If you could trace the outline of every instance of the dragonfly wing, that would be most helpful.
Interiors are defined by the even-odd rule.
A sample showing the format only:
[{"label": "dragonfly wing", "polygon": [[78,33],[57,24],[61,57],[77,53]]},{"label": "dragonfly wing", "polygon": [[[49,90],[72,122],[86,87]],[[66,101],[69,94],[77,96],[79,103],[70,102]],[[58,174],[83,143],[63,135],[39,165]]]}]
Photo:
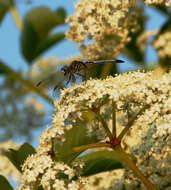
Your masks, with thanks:
[{"label": "dragonfly wing", "polygon": [[38,87],[43,86],[41,87],[50,88],[52,87],[55,91],[58,87],[58,85],[60,89],[62,85],[63,87],[64,82],[66,79],[66,78],[61,71],[56,71],[50,74],[46,77],[43,79],[39,81],[38,82],[36,85]]},{"label": "dragonfly wing", "polygon": [[99,64],[110,63],[122,63],[125,61],[117,59],[112,59],[114,60],[103,60],[89,61],[84,61],[83,64],[87,67],[85,68],[85,67],[81,69],[87,70],[85,69],[92,66],[95,64]]}]

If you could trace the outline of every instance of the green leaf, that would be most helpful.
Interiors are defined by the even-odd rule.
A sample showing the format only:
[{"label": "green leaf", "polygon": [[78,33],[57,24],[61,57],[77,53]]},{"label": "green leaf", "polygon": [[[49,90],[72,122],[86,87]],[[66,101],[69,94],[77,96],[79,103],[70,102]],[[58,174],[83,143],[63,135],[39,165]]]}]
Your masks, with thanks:
[{"label": "green leaf", "polygon": [[[135,7],[137,13],[138,11],[139,15],[137,19],[138,26],[139,28],[135,33],[130,32],[130,33],[129,36],[131,40],[132,41],[128,42],[125,48],[123,53],[134,61],[140,63],[138,64],[142,64],[145,63],[144,58],[145,58],[144,56],[144,52],[142,52],[140,48],[137,44],[137,40],[142,33],[144,32],[145,26],[145,22],[147,19],[145,15],[144,14],[144,9],[141,7]],[[130,28],[130,31],[131,31],[132,28]]]},{"label": "green leaf", "polygon": [[28,156],[35,153],[35,151],[33,147],[29,144],[28,143],[24,143],[23,146],[22,144],[18,150],[10,149],[8,150],[10,151],[3,151],[3,154],[8,157],[8,158],[19,171],[21,172],[21,169],[22,165]]},{"label": "green leaf", "polygon": [[0,74],[7,74],[8,72],[4,63],[0,60]]},{"label": "green leaf", "polygon": [[64,137],[66,140],[62,143],[58,143],[54,144],[55,159],[58,161],[65,161],[63,162],[68,163],[70,162],[78,156],[82,151],[77,152],[72,150],[74,149],[72,148],[79,146],[90,144],[98,141],[97,137],[95,133],[90,136],[89,134],[88,136],[88,131],[86,127],[86,122],[82,121],[77,121],[73,127],[65,133]]},{"label": "green leaf", "polygon": [[12,186],[10,185],[8,181],[4,176],[0,175],[0,189],[3,190],[13,190]]},{"label": "green leaf", "polygon": [[[159,30],[159,31],[155,37],[154,38],[152,43],[155,43],[160,37],[161,36],[165,34],[163,33],[170,32],[171,32],[171,14],[167,19],[166,21]],[[171,67],[171,54],[169,55],[163,56],[159,56],[159,62],[160,66],[161,66],[167,71],[169,71]],[[156,49],[157,51],[161,49],[161,47],[159,47]]]},{"label": "green leaf", "polygon": [[[55,12],[52,11],[48,8],[44,6],[40,6],[38,7],[33,8],[25,15],[24,19],[24,23],[26,21],[32,24],[35,30],[41,39],[45,37],[53,27],[58,26],[56,25],[64,24],[65,17],[67,15],[64,14],[61,15],[60,7],[59,11],[55,11]],[[64,16],[64,18],[61,18],[62,15]],[[63,10],[64,12],[64,9]]]},{"label": "green leaf", "polygon": [[23,26],[23,30],[22,31],[20,40],[21,42],[21,50],[24,57],[28,62],[31,62],[35,57],[36,59],[36,54],[35,52],[37,48],[38,44],[39,46],[40,41],[39,37],[34,28],[32,24],[27,21],[25,21]]},{"label": "green leaf", "polygon": [[169,16],[170,14],[169,8],[168,8],[163,4],[165,3],[161,4],[153,5],[151,6],[155,8],[160,11],[161,11],[161,13]]},{"label": "green leaf", "polygon": [[42,186],[40,186],[36,189],[39,190],[44,190]]},{"label": "green leaf", "polygon": [[8,12],[9,8],[13,6],[14,2],[13,0],[0,0],[0,23],[1,23],[6,13]]},{"label": "green leaf", "polygon": [[156,37],[154,38],[157,38],[162,34],[168,31],[171,31],[171,14],[166,21],[159,30],[159,31]]},{"label": "green leaf", "polygon": [[39,45],[40,46],[36,48],[38,49],[35,51],[35,56],[39,55],[51,47],[57,43],[58,43],[65,38],[65,34],[63,33],[55,33],[57,34],[52,34],[48,36],[47,37],[47,38],[42,41]]},{"label": "green leaf", "polygon": [[65,22],[66,14],[65,9],[61,8],[58,8],[56,11],[56,12],[58,19],[58,23],[60,24],[64,24]]},{"label": "green leaf", "polygon": [[18,155],[20,164],[21,166],[29,155],[34,154],[36,153],[35,149],[28,143],[25,143],[21,146],[20,147],[18,151]]},{"label": "green leaf", "polygon": [[60,25],[60,24],[64,24],[65,18],[66,17],[65,10],[61,8],[57,9],[58,10],[54,12],[52,11],[46,7],[42,6],[31,9],[24,17],[23,29],[22,29],[20,41],[21,41],[21,50],[25,59],[29,62],[31,63],[37,57],[42,53],[47,50],[55,44],[60,42],[60,41],[64,39],[64,33],[60,33],[52,34],[50,33],[53,28]]},{"label": "green leaf", "polygon": [[122,161],[118,154],[113,151],[109,151],[105,150],[103,151],[93,152],[85,155],[77,159],[83,161],[85,164],[83,168],[83,171],[82,176],[88,176],[102,172],[106,171],[115,170],[113,169],[123,168],[122,164],[121,163]]}]

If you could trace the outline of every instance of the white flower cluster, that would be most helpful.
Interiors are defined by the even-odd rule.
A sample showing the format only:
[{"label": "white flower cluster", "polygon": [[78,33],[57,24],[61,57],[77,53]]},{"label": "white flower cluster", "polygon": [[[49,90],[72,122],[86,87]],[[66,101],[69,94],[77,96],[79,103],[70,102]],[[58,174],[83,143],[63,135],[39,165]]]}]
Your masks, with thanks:
[{"label": "white flower cluster", "polygon": [[[137,11],[129,11],[130,5],[129,0],[105,0],[107,1],[99,0],[78,0],[75,6],[75,10],[73,14],[66,19],[70,23],[70,27],[66,35],[67,39],[71,40],[75,42],[79,45],[81,53],[86,57],[90,59],[97,59],[100,57],[105,57],[112,58],[117,56],[126,43],[130,40],[128,36],[130,28],[132,32],[136,31],[138,26],[136,21],[137,15]],[[90,43],[86,44],[87,37],[90,41]]]},{"label": "white flower cluster", "polygon": [[[50,156],[43,154],[36,154],[28,157],[24,164],[22,168],[23,172],[22,174],[21,185],[16,188],[16,190],[21,190],[36,189],[40,186],[44,187],[43,188],[43,189],[50,190],[52,189],[57,190],[78,190],[79,188],[79,183],[71,179],[75,176],[75,171],[71,168],[62,162],[54,162],[51,158]],[[65,178],[61,179],[60,180],[60,175],[65,175]]]},{"label": "white flower cluster", "polygon": [[[17,190],[31,189],[35,185],[40,184],[45,188],[63,189],[67,188],[79,189],[80,182],[72,181],[72,178],[78,171],[70,168],[65,164],[56,162],[49,154],[53,147],[52,142],[58,143],[61,145],[66,140],[64,135],[66,131],[70,130],[74,127],[74,123],[77,118],[84,119],[85,113],[89,110],[95,110],[100,108],[100,112],[108,124],[111,119],[111,102],[115,102],[116,106],[116,112],[121,112],[122,117],[117,122],[117,127],[124,126],[128,119],[126,113],[128,106],[129,108],[129,114],[133,115],[140,109],[147,105],[151,106],[143,113],[139,116],[132,126],[134,133],[130,133],[132,140],[136,141],[138,135],[141,140],[134,144],[128,152],[132,152],[143,173],[150,178],[153,183],[158,185],[158,181],[154,179],[160,179],[160,188],[167,189],[164,187],[171,187],[169,174],[171,166],[170,159],[170,145],[171,119],[171,73],[165,74],[158,78],[157,78],[153,72],[141,73],[143,72],[134,72],[112,77],[102,80],[89,80],[78,85],[74,84],[70,87],[62,91],[59,99],[54,102],[56,112],[52,119],[52,128],[47,128],[44,133],[40,136],[40,144],[35,155],[28,158],[23,167],[23,171],[22,184]],[[137,188],[141,185],[141,189],[145,189],[143,185],[137,180],[129,170],[126,170],[120,179],[113,182],[113,184],[119,184],[119,187],[125,187],[126,189]],[[89,133],[94,132],[99,136],[99,131],[100,125],[96,125],[97,121],[96,117],[91,116],[90,123],[83,126],[89,128]],[[61,172],[68,176],[67,182],[66,180],[57,178]],[[102,135],[100,139],[102,140],[106,137]],[[114,185],[110,184],[109,187],[115,187]],[[124,144],[128,142],[125,139]],[[127,145],[129,146],[130,140]]]},{"label": "white flower cluster", "polygon": [[167,30],[169,31],[167,31],[160,35],[159,36],[154,42],[153,45],[156,50],[157,50],[158,54],[159,57],[162,58],[166,58],[166,57],[170,58],[171,56],[171,31]]},{"label": "white flower cluster", "polygon": [[61,92],[60,99],[54,102],[56,110],[58,110],[55,115],[53,119],[56,121],[60,119],[64,121],[72,114],[72,118],[76,113],[78,117],[79,110],[83,110],[92,108],[98,106],[101,100],[107,97],[115,102],[120,107],[127,101],[138,103],[142,105],[148,104],[152,104],[160,99],[161,102],[166,97],[165,93],[170,91],[170,77],[163,76],[162,80],[153,79],[153,74],[149,72],[149,73],[134,72],[127,74],[119,75],[115,77],[109,77],[104,80],[91,80],[83,82],[79,85],[73,85],[72,87],[68,88]]},{"label": "white flower cluster", "polygon": [[171,0],[144,0],[144,3],[147,5],[153,5],[158,4],[162,4],[167,7],[171,7]]}]

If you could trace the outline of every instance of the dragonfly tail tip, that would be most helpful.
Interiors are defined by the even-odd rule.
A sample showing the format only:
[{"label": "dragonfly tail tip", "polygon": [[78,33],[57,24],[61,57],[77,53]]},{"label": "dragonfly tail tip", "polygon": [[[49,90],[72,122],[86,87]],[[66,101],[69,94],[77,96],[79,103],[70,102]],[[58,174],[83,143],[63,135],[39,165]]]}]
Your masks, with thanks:
[{"label": "dragonfly tail tip", "polygon": [[119,63],[124,63],[124,61],[122,60],[117,59],[116,62]]}]

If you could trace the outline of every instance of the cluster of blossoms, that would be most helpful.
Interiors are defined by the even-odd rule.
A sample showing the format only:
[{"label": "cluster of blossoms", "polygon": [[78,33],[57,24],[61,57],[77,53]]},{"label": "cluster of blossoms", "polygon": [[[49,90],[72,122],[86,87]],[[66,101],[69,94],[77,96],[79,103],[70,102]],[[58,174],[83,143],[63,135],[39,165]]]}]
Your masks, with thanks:
[{"label": "cluster of blossoms", "polygon": [[6,151],[11,148],[14,149],[20,148],[19,147],[19,145],[15,144],[11,141],[7,141],[0,144],[0,175],[2,175],[6,177],[7,178],[11,176],[12,176],[13,180],[19,182],[20,180],[20,175],[21,177],[20,173],[15,167],[9,160],[7,157],[2,154],[1,155],[1,151]]},{"label": "cluster of blossoms", "polygon": [[[134,161],[138,166],[142,173],[155,185],[157,189],[164,190],[171,190],[171,169],[170,171],[171,165],[171,114],[168,114],[161,117],[157,116],[159,114],[156,114],[153,119],[155,121],[153,125],[149,126],[148,122],[150,122],[148,118],[146,121],[144,117],[139,117],[140,121],[137,121],[128,139],[124,139],[124,143],[127,143],[129,154],[130,152]],[[93,187],[94,190],[102,188],[120,190],[124,189],[129,190],[136,189],[143,190],[147,188],[134,176],[133,172],[128,169],[125,164],[124,169],[115,170],[111,172],[107,172],[99,174],[93,176],[87,180],[86,189],[89,189]],[[171,99],[170,97],[166,103],[170,104]],[[142,125],[141,121],[147,123]],[[170,110],[169,106],[165,109]],[[139,123],[139,125],[136,124]]]},{"label": "cluster of blossoms", "polygon": [[[165,101],[167,106],[163,105],[162,110],[158,109],[152,116],[154,121],[151,126],[147,128],[143,131],[144,130],[139,130],[139,136],[141,136],[141,142],[136,145],[137,146],[132,147],[130,151],[136,161],[137,164],[142,173],[159,189],[163,189],[167,190],[171,189],[171,169],[170,171],[171,165],[171,118],[170,109],[171,97]],[[134,175],[130,170],[126,170],[124,175],[124,179],[125,187],[128,183],[130,187],[145,190],[145,186],[135,179]],[[160,116],[161,113],[166,111],[166,114]],[[146,121],[146,124],[150,122]]]},{"label": "cluster of blossoms", "polygon": [[[41,154],[37,153],[37,154],[29,156],[22,167],[23,172],[21,180],[21,185],[16,188],[16,190],[21,190],[36,189],[41,185],[44,189],[49,190],[53,189],[60,190],[76,190],[80,189],[80,184],[79,180],[77,181],[72,180],[76,173],[76,171],[67,165],[62,162],[54,162],[50,156],[45,154]],[[64,176],[63,178],[60,176]]]},{"label": "cluster of blossoms", "polygon": [[[129,115],[133,115],[146,104],[150,106],[143,114],[139,116],[132,126],[131,139],[137,142],[131,148],[131,141],[124,139],[123,143],[127,145],[128,152],[133,154],[135,160],[140,167],[140,169],[152,182],[161,189],[168,189],[171,187],[170,180],[170,174],[171,162],[170,163],[171,132],[171,73],[165,74],[158,79],[154,73],[131,72],[133,73],[127,73],[113,77],[109,77],[104,80],[89,80],[78,85],[73,84],[71,87],[63,90],[59,99],[54,102],[56,112],[52,120],[52,128],[47,128],[44,133],[40,136],[40,144],[35,155],[28,158],[23,166],[23,174],[21,186],[16,189],[19,190],[29,189],[38,183],[47,189],[88,189],[81,180],[73,181],[72,178],[78,172],[78,168],[82,169],[82,165],[79,165],[76,170],[61,162],[57,162],[47,153],[52,150],[53,142],[61,145],[66,141],[65,137],[65,133],[73,128],[77,118],[83,121],[85,117],[84,113],[88,110],[92,110],[101,106],[100,113],[107,123],[110,123],[112,115],[111,112],[111,101],[116,103],[116,112],[118,112],[119,117],[117,122],[118,126],[116,127],[124,126],[128,118],[126,113],[129,107]],[[144,185],[139,182],[127,168],[122,174],[121,178],[119,179],[110,180],[109,189],[113,187],[120,190],[124,186],[126,190],[135,188],[140,189],[145,189]],[[98,139],[103,141],[106,136],[99,133],[101,126],[97,124],[97,117],[92,117],[91,121],[83,126],[89,129],[87,135],[91,135],[90,133],[97,133]],[[67,179],[58,179],[59,173],[63,173],[67,175]],[[105,174],[100,181],[105,180]],[[137,140],[139,136],[139,142]]]},{"label": "cluster of blossoms", "polygon": [[147,40],[152,36],[156,35],[158,31],[159,30],[151,30],[147,31],[141,32],[143,33],[139,36],[138,37],[136,41],[137,46],[140,48],[141,52],[144,52],[147,44]]},{"label": "cluster of blossoms", "polygon": [[106,190],[110,190],[112,189],[116,190],[120,190],[122,186],[121,184],[121,186],[117,185],[116,184],[112,186],[112,183],[113,185],[115,181],[120,181],[122,178],[124,173],[124,169],[116,169],[118,170],[109,171],[100,173],[92,176],[88,178],[87,177],[87,181],[85,185],[84,186],[84,190],[90,190],[88,189],[97,190],[102,189]]},{"label": "cluster of blossoms", "polygon": [[171,7],[171,0],[144,0],[144,2],[146,5],[150,5],[161,4],[165,5],[167,7]]},{"label": "cluster of blossoms", "polygon": [[[133,32],[137,31],[138,27],[137,22],[137,15],[138,17],[137,11],[132,9],[128,0],[110,0],[105,1],[101,0],[89,0],[91,1],[83,0],[78,0],[75,6],[75,10],[73,14],[66,19],[70,23],[70,27],[66,34],[67,39],[71,40],[75,42],[79,45],[81,53],[86,57],[90,59],[97,59],[105,57],[106,58],[112,58],[118,55],[125,45],[130,39],[128,35],[130,31]],[[87,43],[87,37],[90,42]]]},{"label": "cluster of blossoms", "polygon": [[[124,0],[126,1],[118,0],[109,0],[105,1],[101,0],[92,0],[88,1],[84,0],[78,0],[75,6],[75,10],[73,14],[66,19],[70,23],[70,27],[66,34],[66,38],[73,41],[77,43],[83,56],[89,59],[111,58],[116,57],[130,40],[130,32],[135,32],[139,30],[138,19],[143,16],[141,9],[136,6],[137,0]],[[159,54],[165,54],[170,50],[168,42],[163,51],[163,46],[160,48],[164,41],[168,40],[170,34],[168,33],[161,36],[159,40],[155,43],[156,49],[160,49]],[[145,5],[155,5],[159,4],[167,7],[171,7],[171,0],[144,0]]]},{"label": "cluster of blossoms", "polygon": [[170,54],[171,50],[171,31],[167,31],[162,34],[158,36],[158,38],[154,41],[153,45],[156,50],[157,50],[158,54],[159,57],[162,58],[166,58],[164,57],[171,58],[171,52]]}]

